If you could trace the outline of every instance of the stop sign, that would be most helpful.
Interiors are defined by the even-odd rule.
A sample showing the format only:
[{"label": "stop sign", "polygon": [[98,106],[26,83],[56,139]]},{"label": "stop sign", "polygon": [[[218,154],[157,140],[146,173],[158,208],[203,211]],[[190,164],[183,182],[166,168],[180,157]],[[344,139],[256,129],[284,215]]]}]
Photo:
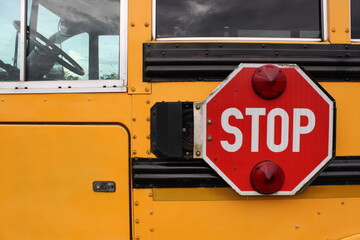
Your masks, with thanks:
[{"label": "stop sign", "polygon": [[203,103],[202,112],[203,139],[202,144],[202,158],[236,191],[242,195],[260,195],[264,194],[285,195],[293,195],[304,188],[334,156],[334,120],[335,104],[330,95],[314,82],[296,65],[240,64]]}]

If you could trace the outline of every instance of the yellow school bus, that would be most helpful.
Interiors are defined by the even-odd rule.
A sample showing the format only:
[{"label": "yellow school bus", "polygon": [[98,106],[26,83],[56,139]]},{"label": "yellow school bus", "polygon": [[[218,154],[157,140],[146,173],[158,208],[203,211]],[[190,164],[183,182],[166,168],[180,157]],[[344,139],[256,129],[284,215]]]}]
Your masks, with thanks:
[{"label": "yellow school bus", "polygon": [[[360,44],[360,0],[275,0],[269,1],[217,0],[0,0],[0,187],[0,240],[107,240],[132,239],[136,240],[235,239],[294,239],[351,240],[360,239]],[[195,103],[202,103],[240,63],[245,64],[296,64],[336,101],[336,130],[334,136],[334,157],[301,192],[288,196],[279,196],[275,194],[241,195],[235,192],[223,178],[204,161],[194,144],[199,125],[194,117]]]}]

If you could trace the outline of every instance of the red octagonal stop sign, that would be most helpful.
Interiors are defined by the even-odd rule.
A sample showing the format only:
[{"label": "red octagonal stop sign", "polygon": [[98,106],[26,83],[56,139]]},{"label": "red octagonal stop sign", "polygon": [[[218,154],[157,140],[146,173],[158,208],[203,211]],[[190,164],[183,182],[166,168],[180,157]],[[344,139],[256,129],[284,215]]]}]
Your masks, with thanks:
[{"label": "red octagonal stop sign", "polygon": [[[271,193],[275,195],[292,195],[303,189],[334,156],[334,120],[335,104],[332,98],[319,86],[314,82],[296,65],[240,64],[203,103],[203,138],[202,155],[205,160],[232,188],[242,195],[260,195],[264,193]],[[275,190],[270,192],[261,191],[262,181],[265,187],[275,183]],[[268,81],[270,92],[263,85],[262,78]],[[277,80],[272,76],[274,71],[280,72]],[[271,71],[260,71],[268,67]]]}]

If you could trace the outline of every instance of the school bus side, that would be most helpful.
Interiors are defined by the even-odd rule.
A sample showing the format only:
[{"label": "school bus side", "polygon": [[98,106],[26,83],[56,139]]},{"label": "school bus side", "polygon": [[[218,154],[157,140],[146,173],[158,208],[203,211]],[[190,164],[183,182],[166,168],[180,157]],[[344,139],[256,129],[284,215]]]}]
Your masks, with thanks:
[{"label": "school bus side", "polygon": [[[142,182],[134,168],[144,163],[156,165],[156,160],[163,161],[151,152],[150,109],[156,102],[202,102],[218,85],[220,81],[146,82],[143,71],[145,50],[160,42],[152,39],[153,20],[152,1],[128,1],[127,35],[127,92],[108,92],[5,94],[0,95],[1,146],[0,157],[0,179],[3,194],[0,198],[0,239],[7,239],[212,239],[360,239],[359,226],[360,206],[360,186],[355,184],[325,185],[310,186],[301,194],[285,197],[243,197],[236,194],[231,188],[215,183],[215,187],[200,183],[187,186],[176,183],[171,187],[171,179],[165,179],[164,184]],[[337,101],[336,155],[357,161],[359,154],[360,113],[356,111],[360,96],[360,82],[325,81],[320,83]],[[328,0],[328,40],[317,45],[341,44],[355,46],[350,39],[350,1]],[[191,162],[191,160],[165,158],[167,162],[175,161]],[[116,185],[115,192],[108,188],[113,181]],[[185,43],[181,40],[168,43],[173,45]],[[206,41],[195,42],[205,45],[203,50],[209,47]],[[227,41],[214,41],[227,47]],[[239,44],[245,41],[232,41],[231,44]],[[303,45],[303,41],[294,43]]]}]

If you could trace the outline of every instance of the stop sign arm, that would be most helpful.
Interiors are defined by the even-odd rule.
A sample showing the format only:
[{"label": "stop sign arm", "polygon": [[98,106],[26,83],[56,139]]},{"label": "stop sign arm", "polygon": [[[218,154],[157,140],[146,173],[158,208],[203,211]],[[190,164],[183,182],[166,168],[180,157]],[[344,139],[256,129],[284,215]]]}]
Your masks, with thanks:
[{"label": "stop sign arm", "polygon": [[202,116],[203,110],[203,102],[194,102],[193,106],[194,124],[194,138],[193,153],[193,157],[196,158],[202,158],[202,150],[204,129],[203,126],[203,114]]}]

